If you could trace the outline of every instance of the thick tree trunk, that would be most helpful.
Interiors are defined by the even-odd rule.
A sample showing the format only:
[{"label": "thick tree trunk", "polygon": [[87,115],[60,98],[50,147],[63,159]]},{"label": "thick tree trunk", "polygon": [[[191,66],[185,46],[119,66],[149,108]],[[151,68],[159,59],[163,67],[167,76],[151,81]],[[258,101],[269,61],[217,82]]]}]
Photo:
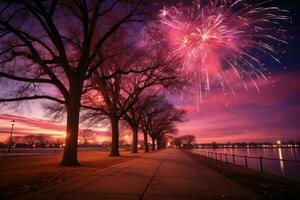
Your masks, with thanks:
[{"label": "thick tree trunk", "polygon": [[138,153],[138,129],[136,127],[132,127],[133,134],[132,149],[132,153]]},{"label": "thick tree trunk", "polygon": [[148,139],[147,135],[148,137],[147,133],[143,133],[144,137],[144,146],[145,152],[149,152]]},{"label": "thick tree trunk", "polygon": [[111,151],[110,156],[120,156],[119,151],[119,121],[118,117],[114,116],[113,116],[110,118],[111,122],[112,132],[112,136]]},{"label": "thick tree trunk", "polygon": [[155,151],[155,140],[152,136],[152,151]]},{"label": "thick tree trunk", "polygon": [[157,149],[160,150],[161,150],[161,141],[158,137],[157,139]]},{"label": "thick tree trunk", "polygon": [[77,149],[78,137],[79,121],[80,109],[81,93],[82,87],[80,87],[80,85],[75,84],[72,86],[70,86],[70,94],[69,99],[66,106],[67,108],[67,118],[66,135],[65,144],[62,162],[61,163],[62,166],[74,166],[79,165],[79,163],[77,159]]}]

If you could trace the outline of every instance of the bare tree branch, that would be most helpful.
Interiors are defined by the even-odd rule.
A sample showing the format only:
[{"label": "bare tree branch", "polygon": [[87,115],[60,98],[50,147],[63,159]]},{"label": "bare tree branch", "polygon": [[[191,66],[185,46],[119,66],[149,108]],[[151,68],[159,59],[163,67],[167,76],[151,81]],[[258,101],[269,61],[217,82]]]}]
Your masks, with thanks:
[{"label": "bare tree branch", "polygon": [[7,102],[24,101],[32,100],[45,99],[55,101],[59,103],[63,104],[66,102],[62,100],[55,97],[44,95],[35,95],[33,96],[20,97],[14,98],[0,99],[0,102]]}]

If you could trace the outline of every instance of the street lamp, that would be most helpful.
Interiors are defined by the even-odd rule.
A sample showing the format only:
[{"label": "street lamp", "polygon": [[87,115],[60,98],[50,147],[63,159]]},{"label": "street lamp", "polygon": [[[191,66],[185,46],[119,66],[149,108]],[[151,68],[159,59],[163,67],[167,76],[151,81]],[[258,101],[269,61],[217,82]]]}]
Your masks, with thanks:
[{"label": "street lamp", "polygon": [[15,120],[12,120],[11,123],[11,129],[9,141],[7,153],[10,153],[11,145],[12,141],[12,137],[13,129],[15,122]]}]

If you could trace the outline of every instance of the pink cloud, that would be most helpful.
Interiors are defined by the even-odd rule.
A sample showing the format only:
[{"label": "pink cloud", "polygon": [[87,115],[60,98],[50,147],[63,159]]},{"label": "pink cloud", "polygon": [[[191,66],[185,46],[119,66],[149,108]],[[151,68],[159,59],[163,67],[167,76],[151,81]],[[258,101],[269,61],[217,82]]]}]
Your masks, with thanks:
[{"label": "pink cloud", "polygon": [[238,88],[233,88],[237,90],[237,96],[230,95],[222,93],[210,93],[207,98],[203,100],[200,110],[197,113],[195,105],[178,106],[187,110],[189,121],[183,124],[179,124],[180,134],[195,134],[198,138],[199,142],[210,142],[214,141],[219,142],[256,141],[264,141],[262,140],[273,141],[279,139],[285,140],[296,139],[300,139],[300,118],[298,114],[300,110],[299,100],[300,96],[300,77],[296,74],[274,75],[273,81],[256,81],[260,91],[260,95],[253,85],[249,84],[249,90]]},{"label": "pink cloud", "polygon": [[[195,99],[192,99],[191,96],[187,95],[188,100],[185,105],[179,105],[178,107],[187,110],[187,115],[188,121],[184,123],[178,124],[179,134],[195,134],[198,138],[198,142],[226,142],[259,141],[274,141],[278,139],[285,140],[296,139],[300,139],[300,105],[298,102],[300,98],[300,78],[297,74],[288,73],[274,75],[272,80],[266,81],[262,80],[257,82],[261,93],[259,94],[253,85],[249,84],[249,91],[242,88],[236,87],[237,93],[236,97],[230,94],[224,95],[224,93],[215,93],[211,92],[203,101],[199,111],[196,111]],[[9,114],[0,114],[0,140],[7,137],[10,130],[10,121],[14,119],[17,122],[15,127],[14,134],[49,134],[65,135],[65,124],[50,120],[35,118],[30,118],[30,116],[25,116]],[[95,130],[97,135],[110,136],[109,129],[103,130]],[[122,128],[123,131],[127,132]]]}]

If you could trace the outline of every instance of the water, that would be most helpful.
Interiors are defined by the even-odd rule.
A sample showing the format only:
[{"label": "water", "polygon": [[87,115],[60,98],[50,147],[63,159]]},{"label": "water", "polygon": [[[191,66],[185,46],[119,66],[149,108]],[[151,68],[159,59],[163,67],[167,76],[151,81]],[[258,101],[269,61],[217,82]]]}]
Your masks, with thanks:
[{"label": "water", "polygon": [[[221,153],[228,154],[227,158],[229,162],[233,163],[232,154],[244,156],[257,157],[261,156],[264,158],[282,159],[285,160],[300,161],[300,148],[204,148],[198,150],[205,151],[217,153]],[[279,175],[300,178],[300,162],[293,162],[274,160],[270,160],[264,159],[262,160],[263,168],[264,172],[268,172],[269,173]],[[259,159],[251,158],[247,158],[247,162],[248,168],[260,170],[260,163]],[[235,164],[245,166],[245,157],[239,157],[235,156]],[[218,160],[222,159],[218,154]],[[225,159],[225,155],[222,158],[223,162]]]}]

